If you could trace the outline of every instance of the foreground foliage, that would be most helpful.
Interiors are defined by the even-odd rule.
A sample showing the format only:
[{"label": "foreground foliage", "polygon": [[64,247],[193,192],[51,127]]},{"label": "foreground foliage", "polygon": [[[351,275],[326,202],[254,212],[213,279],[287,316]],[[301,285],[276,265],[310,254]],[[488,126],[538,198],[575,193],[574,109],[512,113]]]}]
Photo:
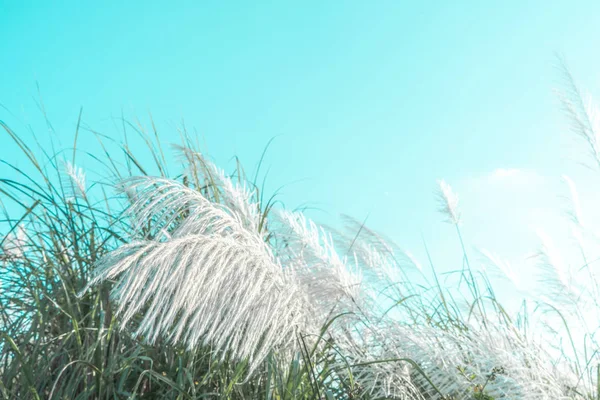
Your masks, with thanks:
[{"label": "foreground foliage", "polygon": [[[501,307],[485,270],[474,267],[461,237],[458,198],[447,183],[441,181],[439,194],[443,212],[456,230],[463,253],[463,265],[443,285],[430,261],[431,272],[423,270],[412,256],[353,218],[343,217],[343,228],[322,228],[301,214],[278,207],[240,167],[228,176],[198,151],[186,134],[175,150],[184,168],[170,176],[162,147],[140,131],[151,152],[159,176],[151,176],[126,144],[121,147],[123,165],[105,153],[106,182],[89,185],[82,170],[76,167],[76,149],[70,158],[46,155],[41,162],[20,136],[2,123],[5,132],[30,160],[33,175],[4,162],[19,179],[0,178],[0,195],[6,211],[6,231],[0,242],[1,290],[0,394],[7,399],[114,399],[137,398],[327,399],[378,398],[423,399],[598,399],[598,348],[589,310],[599,311],[597,282],[588,263],[591,279],[575,284],[553,262],[551,246],[540,254],[550,287],[561,295],[546,293],[546,299],[528,299],[519,315],[511,316]],[[589,106],[585,106],[575,85],[563,102],[580,133],[595,151],[597,134]],[[555,336],[535,336],[535,322],[553,326]],[[511,277],[508,267],[485,251],[490,266]]]}]

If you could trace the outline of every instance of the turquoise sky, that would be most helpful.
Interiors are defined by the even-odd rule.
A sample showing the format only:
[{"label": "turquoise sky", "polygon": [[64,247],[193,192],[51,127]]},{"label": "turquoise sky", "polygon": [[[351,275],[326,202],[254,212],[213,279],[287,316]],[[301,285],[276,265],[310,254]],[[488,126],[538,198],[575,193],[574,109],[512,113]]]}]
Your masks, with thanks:
[{"label": "turquoise sky", "polygon": [[[557,180],[562,172],[578,176],[585,189],[593,179],[574,160],[583,154],[578,141],[573,140],[552,89],[562,86],[555,53],[563,53],[576,77],[591,89],[597,88],[600,71],[597,66],[600,37],[600,3],[556,1],[449,2],[417,1],[191,2],[23,2],[0,0],[0,105],[0,118],[25,136],[30,124],[44,141],[47,130],[37,106],[37,82],[60,145],[70,147],[80,107],[86,124],[119,140],[121,134],[114,120],[122,114],[146,120],[150,110],[165,142],[178,141],[174,127],[182,120],[203,135],[207,151],[219,165],[232,169],[231,157],[238,154],[251,170],[268,140],[277,135],[266,160],[270,189],[288,184],[280,198],[289,206],[310,202],[331,215],[343,212],[367,221],[424,260],[420,234],[434,246],[434,260],[442,264],[458,264],[457,245],[451,227],[443,224],[433,195],[437,179],[445,178],[461,196],[466,237],[473,246],[482,246],[518,263],[536,242],[531,227],[548,224],[562,188]],[[0,137],[0,158],[19,164],[24,162],[4,137]],[[96,149],[91,134],[80,137],[82,148]],[[327,213],[311,212],[316,219],[330,219]],[[544,228],[559,231],[560,224]],[[589,191],[590,200],[599,194]]]}]

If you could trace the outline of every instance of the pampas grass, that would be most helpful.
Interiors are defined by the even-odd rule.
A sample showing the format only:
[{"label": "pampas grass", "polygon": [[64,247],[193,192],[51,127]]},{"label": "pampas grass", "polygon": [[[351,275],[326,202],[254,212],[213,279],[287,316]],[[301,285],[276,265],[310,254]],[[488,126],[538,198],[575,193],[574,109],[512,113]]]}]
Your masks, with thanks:
[{"label": "pampas grass", "polygon": [[[184,128],[174,152],[183,168],[170,176],[164,149],[138,124],[123,124],[139,132],[156,165],[143,166],[127,142],[117,150],[125,156],[122,162],[113,157],[102,135],[96,133],[106,157],[94,156],[106,169],[110,182],[91,182],[83,169],[70,160],[52,156],[39,160],[23,139],[3,123],[3,129],[29,159],[34,176],[7,163],[19,179],[0,178],[0,191],[6,215],[0,242],[1,288],[0,396],[7,399],[118,399],[133,398],[328,399],[385,398],[430,400],[557,399],[600,400],[598,376],[600,314],[597,278],[587,249],[596,239],[585,218],[573,180],[564,177],[572,198],[571,217],[585,265],[579,269],[570,267],[548,235],[542,233],[537,268],[545,290],[527,293],[513,267],[497,255],[482,249],[479,255],[487,267],[479,268],[463,239],[460,226],[469,222],[461,216],[457,194],[446,181],[439,181],[437,195],[443,217],[454,226],[462,255],[462,267],[442,280],[425,244],[428,258],[425,263],[364,223],[346,215],[336,227],[321,226],[302,213],[288,210],[266,197],[255,180],[249,180],[240,165],[228,175],[194,147]],[[568,74],[568,91],[560,97],[577,134],[582,137],[599,166],[596,114]],[[493,287],[498,277],[525,297],[517,313],[504,309]]]},{"label": "pampas grass", "polygon": [[[154,344],[160,336],[173,343],[183,343],[189,350],[203,345],[212,345],[223,357],[227,354],[236,359],[247,359],[252,371],[273,349],[293,344],[295,331],[304,328],[308,316],[304,313],[303,300],[289,273],[283,269],[260,233],[255,230],[257,221],[247,221],[248,215],[236,212],[231,208],[208,200],[197,191],[171,180],[146,177],[134,177],[121,184],[122,191],[130,194],[132,204],[128,211],[133,228],[139,238],[113,251],[97,263],[95,273],[88,286],[119,276],[111,297],[119,304],[116,312],[122,316],[122,324],[127,325],[135,315],[144,309],[144,318],[135,332]],[[237,196],[238,192],[229,186],[227,192]]]}]

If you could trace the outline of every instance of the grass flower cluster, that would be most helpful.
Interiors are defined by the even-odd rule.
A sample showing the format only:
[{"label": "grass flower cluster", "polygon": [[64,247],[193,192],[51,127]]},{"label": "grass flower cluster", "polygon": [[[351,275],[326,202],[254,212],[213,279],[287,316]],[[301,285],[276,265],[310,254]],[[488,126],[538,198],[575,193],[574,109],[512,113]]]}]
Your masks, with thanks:
[{"label": "grass flower cluster", "polygon": [[[5,212],[0,248],[0,397],[7,399],[384,399],[446,400],[549,399],[600,400],[600,344],[597,340],[600,292],[591,259],[577,272],[570,271],[548,238],[541,232],[540,271],[546,290],[526,298],[515,316],[504,309],[495,293],[490,271],[494,271],[519,289],[518,277],[510,266],[489,251],[480,251],[488,266],[485,270],[474,264],[461,235],[460,201],[447,182],[439,181],[440,208],[449,223],[454,226],[464,259],[459,269],[442,281],[430,257],[425,265],[380,234],[347,215],[340,226],[324,227],[266,197],[255,180],[248,179],[241,166],[229,175],[211,163],[185,135],[174,151],[182,167],[176,174],[169,174],[165,154],[157,138],[140,130],[155,163],[155,177],[126,143],[118,149],[124,160],[113,157],[101,140],[104,155],[93,155],[105,168],[107,182],[90,182],[76,162],[76,148],[70,158],[45,154],[41,159],[18,134],[3,122],[4,140],[12,140],[29,160],[28,173],[5,161],[1,169],[19,178],[0,177],[0,198]],[[597,115],[570,79],[570,88],[561,99],[577,133],[584,139],[599,166]],[[574,182],[565,176],[572,197],[574,230],[581,239],[588,234]]]}]

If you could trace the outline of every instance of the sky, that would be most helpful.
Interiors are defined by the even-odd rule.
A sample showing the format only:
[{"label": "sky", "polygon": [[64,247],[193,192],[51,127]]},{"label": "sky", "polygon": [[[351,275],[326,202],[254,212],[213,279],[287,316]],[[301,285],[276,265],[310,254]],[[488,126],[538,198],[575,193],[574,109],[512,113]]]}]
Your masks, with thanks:
[{"label": "sky", "polygon": [[[589,219],[594,219],[594,203],[600,196],[594,185],[598,177],[577,164],[586,158],[584,146],[570,131],[554,90],[565,87],[555,54],[563,54],[576,80],[593,93],[599,89],[600,69],[596,68],[600,36],[600,2],[522,1],[485,2],[383,1],[227,2],[200,1],[152,2],[0,1],[0,119],[25,137],[32,128],[42,143],[56,142],[59,148],[71,147],[80,109],[85,124],[121,142],[120,115],[148,123],[150,112],[164,143],[178,142],[176,127],[183,121],[201,135],[204,149],[219,166],[232,171],[236,154],[252,171],[270,139],[275,138],[268,151],[263,171],[268,170],[267,188],[272,191],[284,184],[280,198],[289,209],[305,203],[319,209],[308,212],[318,221],[331,221],[340,213],[348,214],[382,232],[425,262],[422,239],[426,241],[439,268],[456,269],[461,262],[459,245],[452,227],[444,223],[435,197],[436,181],[444,178],[460,196],[464,234],[469,249],[483,247],[514,263],[516,269],[526,268],[525,258],[540,245],[534,230],[543,229],[551,236],[564,235],[566,224],[560,219],[566,191],[560,175],[567,172],[582,190],[582,204],[590,207]],[[22,166],[25,162],[5,135],[0,137],[0,159]],[[90,132],[81,134],[78,147],[93,152],[99,151]],[[40,99],[56,133],[50,133],[40,110]],[[84,156],[78,162],[84,170],[89,162]],[[100,172],[87,170],[90,180]]]}]

